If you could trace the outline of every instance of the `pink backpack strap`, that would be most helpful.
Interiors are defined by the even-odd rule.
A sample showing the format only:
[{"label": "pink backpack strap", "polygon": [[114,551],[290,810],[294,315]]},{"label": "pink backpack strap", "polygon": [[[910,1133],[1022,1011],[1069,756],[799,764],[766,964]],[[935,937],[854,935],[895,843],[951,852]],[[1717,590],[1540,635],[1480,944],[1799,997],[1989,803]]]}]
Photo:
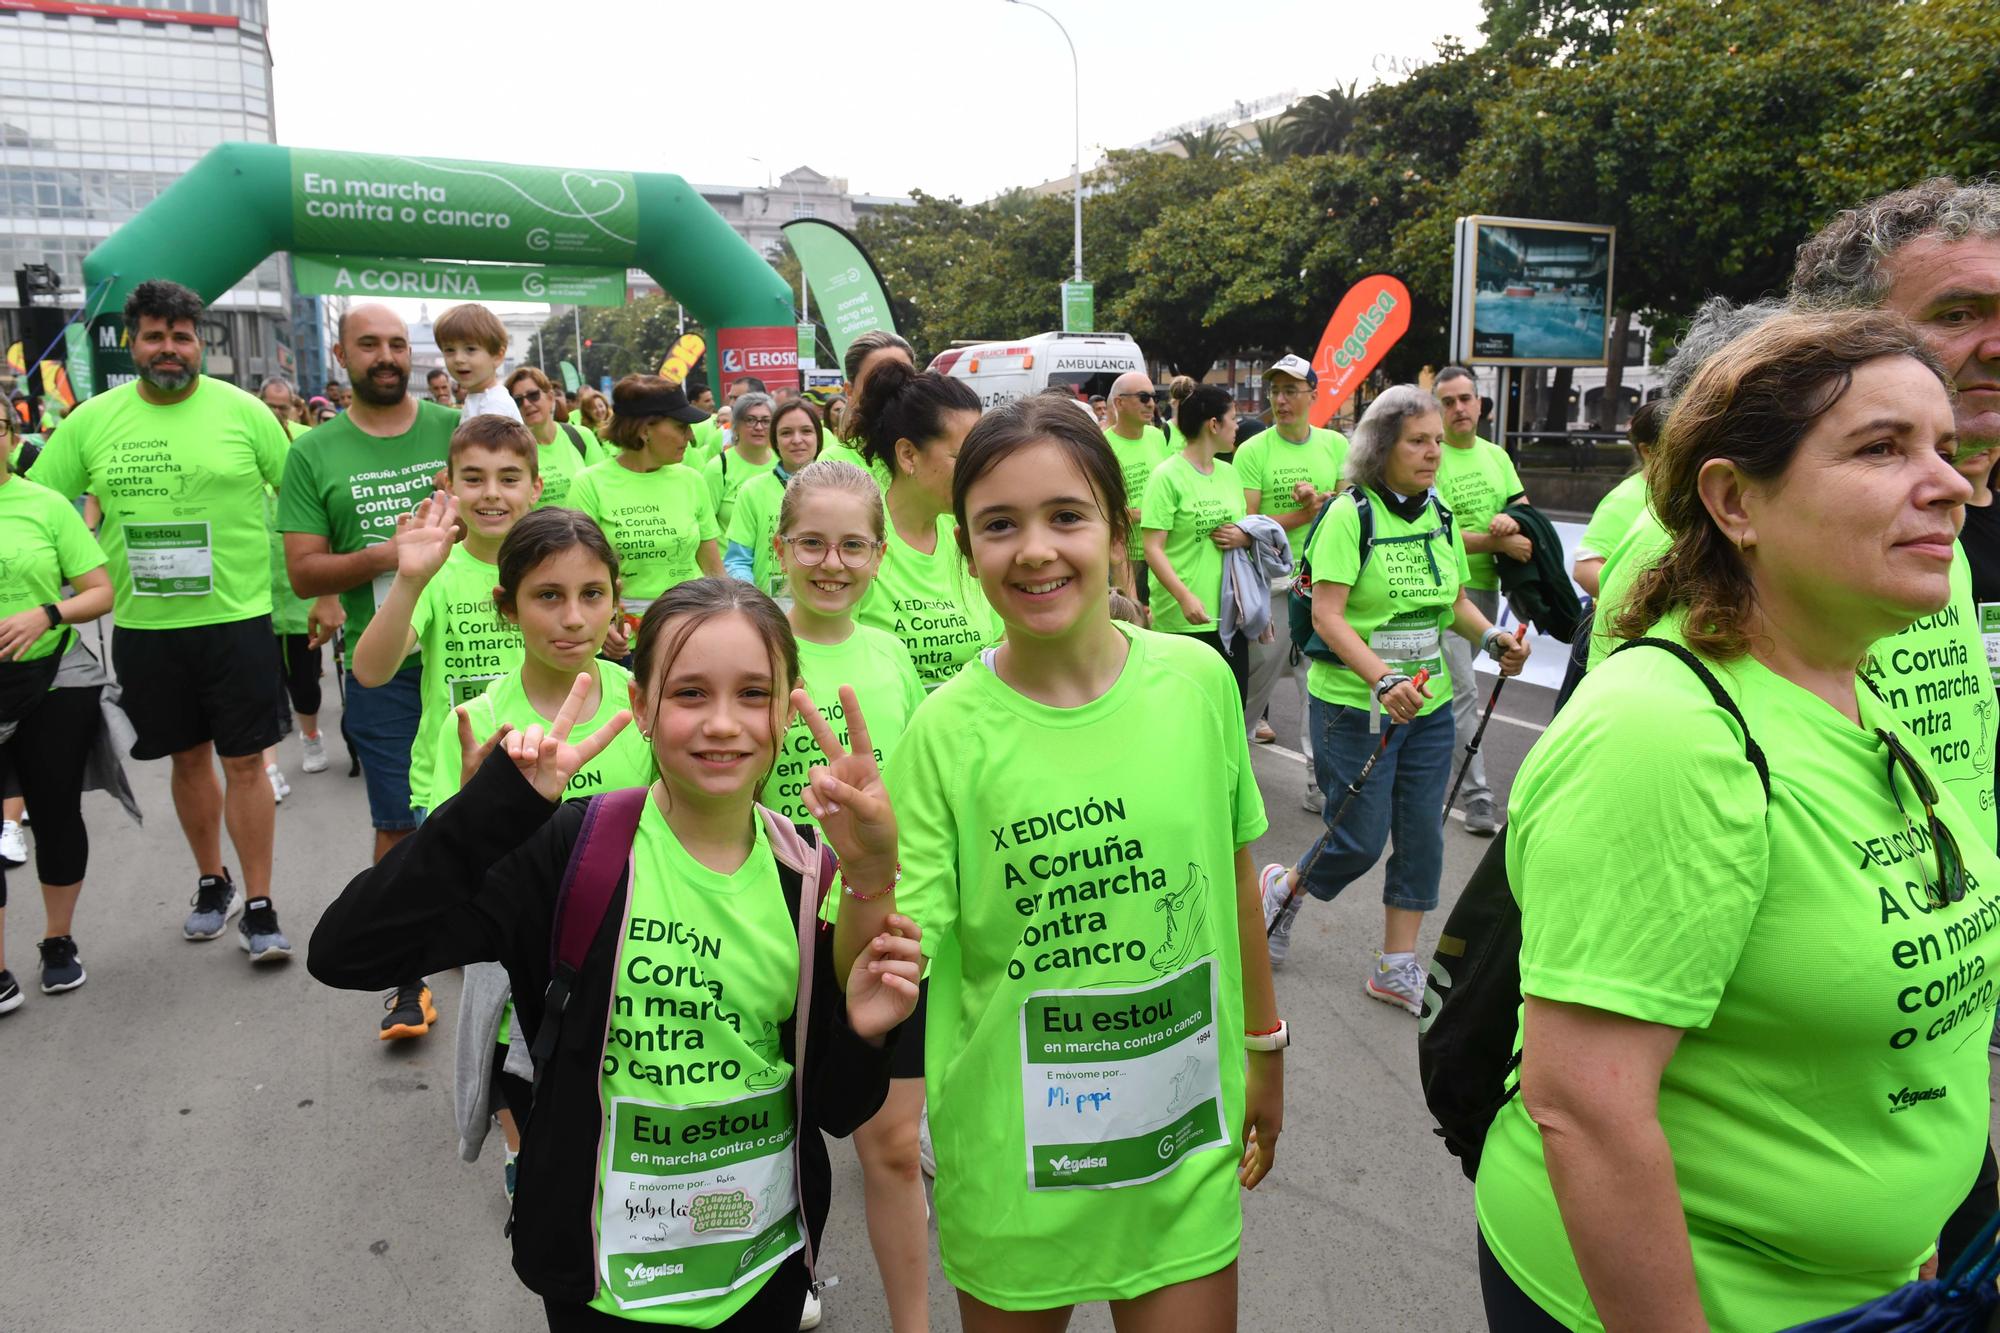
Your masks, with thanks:
[{"label": "pink backpack strap", "polygon": [[629,861],[636,831],[648,795],[646,787],[616,790],[590,798],[557,894],[550,940],[550,979],[545,996],[544,1014],[531,1048],[537,1083],[554,1048],[562,1017],[584,959],[609,910],[618,883]]}]

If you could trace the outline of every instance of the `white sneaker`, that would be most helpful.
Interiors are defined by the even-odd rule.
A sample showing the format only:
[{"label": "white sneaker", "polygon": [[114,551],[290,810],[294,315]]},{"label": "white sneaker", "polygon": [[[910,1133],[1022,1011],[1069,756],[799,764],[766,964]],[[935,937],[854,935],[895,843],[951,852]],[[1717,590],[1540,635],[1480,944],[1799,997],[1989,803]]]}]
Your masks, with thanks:
[{"label": "white sneaker", "polygon": [[27,862],[27,847],[21,824],[13,820],[0,821],[0,862],[10,867],[19,867]]},{"label": "white sneaker", "polygon": [[1262,868],[1259,879],[1263,916],[1267,926],[1267,950],[1272,969],[1282,968],[1288,956],[1291,930],[1307,894],[1302,884],[1296,894],[1289,894],[1289,867],[1279,863],[1271,863]]},{"label": "white sneaker", "polygon": [[1371,997],[1401,1007],[1413,1014],[1421,1014],[1426,986],[1426,970],[1413,954],[1387,956],[1378,951],[1364,983],[1365,992]]},{"label": "white sneaker", "polygon": [[280,804],[290,793],[290,787],[281,770],[275,762],[265,766],[265,772],[273,791],[275,800]]},{"label": "white sneaker", "polygon": [[920,1114],[919,1147],[920,1171],[927,1176],[935,1180],[937,1173],[937,1165],[933,1143],[928,1124],[927,1104]]},{"label": "white sneaker", "polygon": [[823,1316],[822,1304],[818,1295],[809,1290],[806,1294],[798,1325],[800,1331],[816,1329],[820,1326]]},{"label": "white sneaker", "polygon": [[302,736],[303,757],[302,772],[309,774],[324,772],[328,767],[328,760],[325,750],[323,736]]}]

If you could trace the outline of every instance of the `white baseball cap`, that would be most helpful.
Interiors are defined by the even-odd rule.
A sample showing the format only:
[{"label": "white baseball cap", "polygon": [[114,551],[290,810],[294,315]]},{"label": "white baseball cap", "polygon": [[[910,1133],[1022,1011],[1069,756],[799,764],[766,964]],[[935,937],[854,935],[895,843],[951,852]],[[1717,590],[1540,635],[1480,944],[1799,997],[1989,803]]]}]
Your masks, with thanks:
[{"label": "white baseball cap", "polygon": [[1317,375],[1308,361],[1294,354],[1287,354],[1274,361],[1263,373],[1262,378],[1268,382],[1274,375],[1286,375],[1304,382],[1310,388],[1317,388]]}]

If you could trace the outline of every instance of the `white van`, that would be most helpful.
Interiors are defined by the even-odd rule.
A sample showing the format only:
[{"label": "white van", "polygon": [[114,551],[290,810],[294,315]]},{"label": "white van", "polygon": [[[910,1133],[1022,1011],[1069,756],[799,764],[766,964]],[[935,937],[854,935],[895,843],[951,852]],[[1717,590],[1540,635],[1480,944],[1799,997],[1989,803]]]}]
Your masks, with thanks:
[{"label": "white van", "polygon": [[1047,332],[1016,341],[969,344],[951,347],[934,358],[928,369],[966,381],[978,395],[984,410],[1056,387],[1066,388],[1084,402],[1093,396],[1109,397],[1112,383],[1124,372],[1145,370],[1145,361],[1134,339],[1123,333],[1078,334]]}]

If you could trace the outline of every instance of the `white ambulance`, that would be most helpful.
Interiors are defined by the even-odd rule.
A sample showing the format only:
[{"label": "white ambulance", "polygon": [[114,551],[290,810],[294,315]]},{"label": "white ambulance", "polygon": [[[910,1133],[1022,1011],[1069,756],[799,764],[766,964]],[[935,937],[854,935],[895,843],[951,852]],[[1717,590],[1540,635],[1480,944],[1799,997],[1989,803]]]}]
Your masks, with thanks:
[{"label": "white ambulance", "polygon": [[1071,333],[1047,332],[1016,341],[958,344],[935,356],[928,369],[966,381],[978,395],[985,410],[1055,387],[1065,388],[1084,403],[1094,396],[1109,397],[1112,383],[1124,372],[1146,370],[1144,358],[1134,339],[1124,333]]}]

